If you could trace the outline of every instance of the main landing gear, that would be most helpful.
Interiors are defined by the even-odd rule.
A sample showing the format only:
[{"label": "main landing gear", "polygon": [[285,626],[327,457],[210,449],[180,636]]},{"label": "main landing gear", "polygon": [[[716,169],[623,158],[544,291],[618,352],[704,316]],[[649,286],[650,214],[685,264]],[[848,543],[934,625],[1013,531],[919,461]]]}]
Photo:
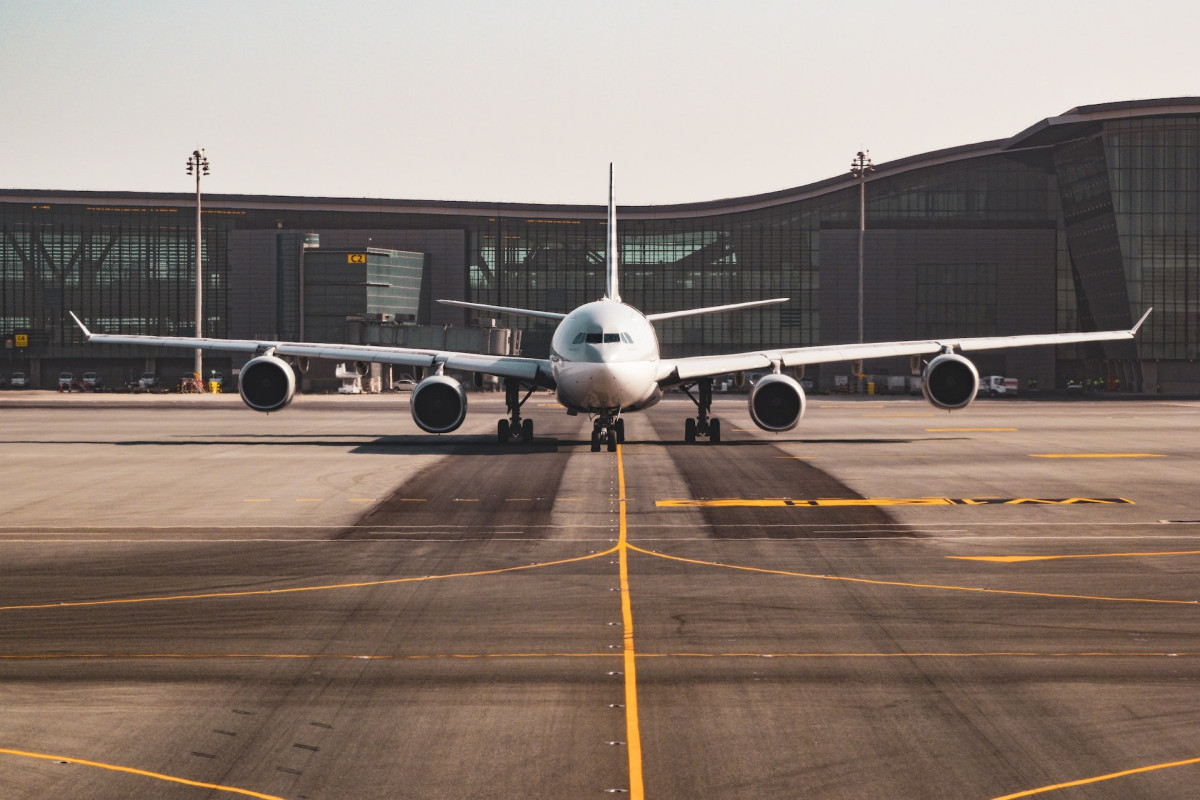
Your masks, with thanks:
[{"label": "main landing gear", "polygon": [[520,383],[514,380],[505,380],[505,395],[509,418],[499,420],[497,427],[497,439],[499,443],[505,444],[519,441],[525,443],[530,443],[533,439],[533,421],[529,419],[522,419],[520,412],[521,407],[537,388],[532,386],[522,398]]},{"label": "main landing gear", "polygon": [[612,413],[603,413],[596,417],[591,438],[591,452],[599,452],[602,445],[606,445],[608,452],[616,452],[618,443],[623,443],[625,439],[624,430],[624,420],[617,418]]},{"label": "main landing gear", "polygon": [[708,417],[712,402],[712,378],[702,378],[695,386],[698,396],[692,393],[691,388],[684,385],[683,389],[696,405],[698,409],[697,418],[688,418],[685,422],[685,442],[690,443],[695,443],[698,437],[707,437],[711,444],[718,444],[721,440],[721,428],[720,419]]}]

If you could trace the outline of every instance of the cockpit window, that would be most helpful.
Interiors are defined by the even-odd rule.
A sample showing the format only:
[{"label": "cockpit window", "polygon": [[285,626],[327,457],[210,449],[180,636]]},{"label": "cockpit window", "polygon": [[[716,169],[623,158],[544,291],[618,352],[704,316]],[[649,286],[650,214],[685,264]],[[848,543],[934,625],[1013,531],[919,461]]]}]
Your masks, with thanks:
[{"label": "cockpit window", "polygon": [[617,333],[589,332],[582,332],[577,334],[572,343],[576,345],[583,343],[594,344],[620,343],[633,344],[633,339],[631,335],[625,332]]}]

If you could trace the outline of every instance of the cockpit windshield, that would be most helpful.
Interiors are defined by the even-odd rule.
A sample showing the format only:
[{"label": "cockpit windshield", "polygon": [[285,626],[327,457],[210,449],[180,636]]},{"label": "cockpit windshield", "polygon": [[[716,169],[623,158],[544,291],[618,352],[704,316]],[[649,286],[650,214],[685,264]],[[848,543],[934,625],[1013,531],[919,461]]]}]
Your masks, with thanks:
[{"label": "cockpit windshield", "polygon": [[595,344],[622,343],[633,344],[633,339],[630,334],[623,332],[616,333],[608,332],[594,332],[580,332],[574,339],[572,343],[577,345],[582,343]]}]

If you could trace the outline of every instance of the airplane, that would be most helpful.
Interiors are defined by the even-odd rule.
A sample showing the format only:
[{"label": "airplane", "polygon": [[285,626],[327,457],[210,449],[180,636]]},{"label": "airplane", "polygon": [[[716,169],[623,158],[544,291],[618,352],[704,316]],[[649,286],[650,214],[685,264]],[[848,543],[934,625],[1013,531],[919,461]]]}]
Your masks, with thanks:
[{"label": "airplane", "polygon": [[747,371],[767,371],[750,389],[748,402],[751,419],[762,430],[781,433],[795,428],[806,411],[806,394],[797,379],[783,371],[812,364],[910,356],[914,374],[921,374],[924,397],[935,407],[950,411],[965,409],[975,398],[979,385],[978,370],[963,352],[1032,346],[1133,339],[1152,308],[1129,330],[986,337],[953,338],[764,349],[732,354],[661,358],[654,322],[686,316],[711,314],[786,302],[786,297],[659,313],[645,314],[621,300],[613,172],[610,164],[604,296],[566,313],[445,300],[438,302],[460,307],[557,321],[548,359],[383,346],[94,333],[70,311],[86,342],[212,350],[252,355],[239,373],[238,391],[245,404],[258,412],[276,412],[291,403],[297,386],[293,366],[317,358],[357,363],[362,373],[370,362],[419,368],[425,375],[412,391],[410,407],[414,422],[425,432],[440,434],[457,430],[466,418],[468,395],[460,382],[445,373],[446,369],[504,378],[507,416],[497,422],[497,440],[502,443],[533,440],[533,420],[521,418],[521,407],[538,388],[554,391],[569,415],[588,414],[593,420],[590,450],[615,452],[624,435],[624,414],[652,407],[672,388],[681,388],[695,403],[698,414],[685,420],[685,442],[694,443],[700,437],[715,445],[721,441],[721,420],[710,416],[713,379],[730,373],[743,380]]}]

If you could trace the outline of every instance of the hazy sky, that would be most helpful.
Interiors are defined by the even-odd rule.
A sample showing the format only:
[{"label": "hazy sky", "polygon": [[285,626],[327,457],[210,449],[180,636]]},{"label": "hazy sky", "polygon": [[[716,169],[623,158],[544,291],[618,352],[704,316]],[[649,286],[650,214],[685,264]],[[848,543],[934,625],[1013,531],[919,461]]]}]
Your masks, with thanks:
[{"label": "hazy sky", "polygon": [[601,204],[606,200],[607,164],[616,163],[618,201],[625,204],[688,202],[769,192],[842,174],[857,150],[866,146],[877,163],[967,143],[1003,138],[1077,105],[1200,94],[1200,3],[1190,2],[1083,0],[946,1],[658,0],[463,2],[456,0],[341,2],[0,0],[0,188],[189,192],[195,188],[184,167],[193,148],[205,147],[213,168],[204,192],[257,194]]}]

